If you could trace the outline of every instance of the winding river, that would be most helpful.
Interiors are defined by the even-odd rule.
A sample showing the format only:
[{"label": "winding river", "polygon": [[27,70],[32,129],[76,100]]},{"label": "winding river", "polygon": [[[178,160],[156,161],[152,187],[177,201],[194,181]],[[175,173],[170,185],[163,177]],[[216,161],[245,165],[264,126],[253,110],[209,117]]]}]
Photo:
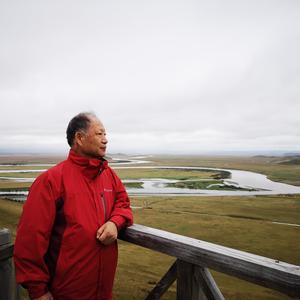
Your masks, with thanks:
[{"label": "winding river", "polygon": [[[149,161],[141,161],[134,160],[130,161],[110,164],[115,169],[166,169],[189,170],[202,170],[225,171],[230,172],[230,179],[224,179],[224,183],[228,185],[233,185],[242,189],[251,189],[249,190],[215,190],[168,187],[167,184],[176,182],[179,180],[173,180],[158,178],[131,180],[123,180],[124,183],[129,182],[141,182],[143,188],[125,188],[130,195],[149,195],[172,196],[190,196],[194,195],[213,196],[230,196],[235,195],[239,196],[248,195],[265,195],[288,194],[300,194],[300,187],[295,186],[278,182],[271,181],[266,175],[248,171],[216,168],[198,167],[168,166],[126,166],[129,164],[138,164],[149,163]],[[1,173],[19,173],[17,174],[40,172],[45,171],[45,169],[33,169],[11,170],[5,169],[7,170],[0,170],[0,180],[11,180],[19,182],[33,182],[35,178],[20,177],[9,177],[1,176]],[[4,196],[9,196],[18,200],[25,200],[25,198],[28,193],[27,191],[0,191],[0,195]],[[25,165],[28,166],[40,166],[36,164],[34,165]],[[42,166],[46,166],[44,163]]]},{"label": "winding river", "polygon": [[136,182],[138,181],[143,183],[143,189],[137,188],[127,188],[128,193],[134,195],[170,195],[174,196],[179,195],[208,195],[215,196],[238,195],[254,195],[289,194],[300,194],[300,187],[295,186],[278,182],[271,181],[267,176],[262,174],[248,171],[237,170],[216,168],[198,167],[166,166],[145,166],[143,167],[116,167],[116,169],[140,168],[157,169],[169,169],[192,170],[203,170],[226,171],[231,173],[230,179],[224,179],[224,184],[232,185],[244,189],[252,189],[251,191],[245,190],[218,190],[196,189],[166,187],[167,183],[173,183],[178,181],[176,180],[160,179],[159,178],[153,179],[127,180],[122,180],[125,182]]}]

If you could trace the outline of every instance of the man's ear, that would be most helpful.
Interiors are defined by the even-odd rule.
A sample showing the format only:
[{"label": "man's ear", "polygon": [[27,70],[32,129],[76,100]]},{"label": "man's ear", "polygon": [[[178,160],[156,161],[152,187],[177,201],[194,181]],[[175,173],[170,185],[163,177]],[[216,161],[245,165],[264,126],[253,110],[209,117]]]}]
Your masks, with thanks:
[{"label": "man's ear", "polygon": [[83,132],[79,131],[75,133],[75,139],[74,137],[75,144],[80,145],[78,146],[82,146],[83,142],[84,137],[85,139],[85,134]]}]

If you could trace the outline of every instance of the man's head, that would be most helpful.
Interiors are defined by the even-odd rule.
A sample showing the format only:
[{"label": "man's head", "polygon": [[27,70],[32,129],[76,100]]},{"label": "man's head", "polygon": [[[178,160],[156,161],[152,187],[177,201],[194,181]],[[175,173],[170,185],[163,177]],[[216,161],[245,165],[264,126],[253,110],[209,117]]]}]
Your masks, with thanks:
[{"label": "man's head", "polygon": [[67,133],[67,137],[68,143],[73,150],[79,154],[86,157],[91,158],[96,158],[98,159],[105,156],[106,151],[106,147],[107,141],[105,129],[103,125],[96,115],[92,113],[81,113],[72,118],[68,125],[66,133]]}]

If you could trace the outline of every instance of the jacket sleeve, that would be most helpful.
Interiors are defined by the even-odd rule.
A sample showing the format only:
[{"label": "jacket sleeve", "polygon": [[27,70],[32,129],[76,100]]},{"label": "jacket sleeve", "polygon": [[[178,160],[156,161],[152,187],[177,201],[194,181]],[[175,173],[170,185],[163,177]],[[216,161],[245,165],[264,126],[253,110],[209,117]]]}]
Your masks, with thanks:
[{"label": "jacket sleeve", "polygon": [[119,178],[113,170],[111,168],[111,171],[115,185],[115,190],[116,196],[114,206],[109,220],[115,223],[118,229],[119,230],[120,230],[125,227],[131,226],[133,223],[133,218],[132,211],[130,205],[130,201],[127,193],[123,184]]},{"label": "jacket sleeve", "polygon": [[50,183],[48,179],[48,173],[46,172],[39,176],[32,185],[28,196],[23,208],[23,212],[19,222],[14,250],[14,258],[16,273],[16,278],[17,282],[23,285],[28,291],[31,299],[40,297],[45,294],[48,290],[47,286],[49,282],[49,272],[45,262],[44,257],[48,248],[51,231],[55,217],[55,201]]}]

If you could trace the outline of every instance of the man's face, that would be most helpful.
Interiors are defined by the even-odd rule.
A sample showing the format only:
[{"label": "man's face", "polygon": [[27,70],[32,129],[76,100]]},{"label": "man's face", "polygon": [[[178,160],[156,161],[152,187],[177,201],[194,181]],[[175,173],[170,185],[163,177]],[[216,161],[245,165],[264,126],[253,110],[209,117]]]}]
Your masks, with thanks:
[{"label": "man's face", "polygon": [[87,133],[83,133],[78,144],[78,149],[81,155],[82,155],[89,158],[96,158],[98,159],[104,156],[105,156],[106,150],[107,141],[105,128],[104,127],[102,123],[97,119],[93,118],[87,131]]}]

